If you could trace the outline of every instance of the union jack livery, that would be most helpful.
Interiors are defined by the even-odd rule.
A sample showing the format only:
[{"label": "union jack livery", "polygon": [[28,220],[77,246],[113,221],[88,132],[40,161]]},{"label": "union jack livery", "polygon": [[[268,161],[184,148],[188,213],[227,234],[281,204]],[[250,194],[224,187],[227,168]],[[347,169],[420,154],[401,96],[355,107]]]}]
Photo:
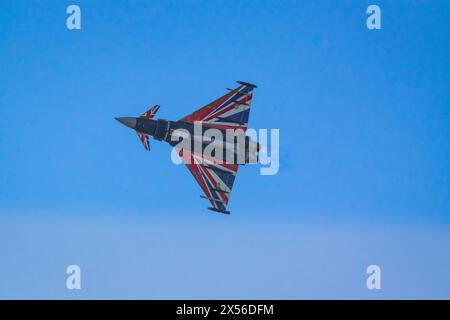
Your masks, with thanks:
[{"label": "union jack livery", "polygon": [[[202,189],[204,193],[201,197],[210,201],[211,205],[208,209],[217,212],[228,214],[227,207],[239,165],[256,162],[260,145],[245,135],[247,128],[253,94],[254,84],[238,81],[239,86],[212,102],[177,121],[170,121],[162,119],[152,120],[159,108],[159,104],[153,107],[139,117],[124,117],[115,119],[136,131],[145,149],[150,150],[149,136],[152,136],[155,140],[168,142],[177,152]],[[180,138],[186,139],[188,143],[180,143]],[[231,134],[232,140],[228,139]]]},{"label": "union jack livery", "polygon": [[[143,145],[146,150],[150,151],[149,134],[137,131],[136,132]],[[140,117],[141,119],[145,119],[149,120],[153,118],[154,114],[157,112],[160,107],[159,105],[155,105],[155,106],[151,108],[147,111],[143,113]]]}]

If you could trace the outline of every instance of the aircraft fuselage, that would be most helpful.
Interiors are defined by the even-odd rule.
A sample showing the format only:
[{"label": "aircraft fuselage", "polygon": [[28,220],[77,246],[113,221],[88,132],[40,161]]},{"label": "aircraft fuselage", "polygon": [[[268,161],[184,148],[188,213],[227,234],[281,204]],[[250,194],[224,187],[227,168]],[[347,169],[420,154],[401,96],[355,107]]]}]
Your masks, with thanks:
[{"label": "aircraft fuselage", "polygon": [[229,162],[226,157],[227,153],[233,152],[234,158],[233,162],[238,164],[253,163],[257,161],[257,153],[260,147],[258,143],[255,142],[245,135],[244,131],[237,132],[233,130],[225,130],[199,123],[191,123],[183,121],[171,121],[163,119],[148,119],[140,118],[127,117],[123,118],[117,118],[117,120],[129,127],[139,132],[152,136],[155,140],[168,142],[173,148],[179,144],[181,139],[185,139],[184,144],[186,147],[186,143],[191,146],[191,150],[194,150],[196,144],[201,146],[201,152],[203,153],[207,147],[213,148],[222,149],[222,158],[217,160]]}]

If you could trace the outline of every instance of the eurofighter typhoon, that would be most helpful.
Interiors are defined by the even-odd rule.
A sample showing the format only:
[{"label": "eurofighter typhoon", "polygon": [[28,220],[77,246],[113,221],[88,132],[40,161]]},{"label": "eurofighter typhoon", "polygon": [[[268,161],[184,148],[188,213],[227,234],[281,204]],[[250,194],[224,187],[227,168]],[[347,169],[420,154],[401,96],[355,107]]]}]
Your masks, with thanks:
[{"label": "eurofighter typhoon", "polygon": [[253,91],[257,86],[248,82],[236,81],[240,85],[234,89],[228,89],[228,93],[194,112],[177,121],[171,121],[163,119],[153,119],[160,106],[156,105],[138,117],[119,117],[115,119],[131,129],[135,130],[145,149],[150,150],[150,136],[159,141],[165,141],[172,146],[181,158],[200,186],[204,194],[200,196],[210,201],[211,205],[208,209],[220,213],[229,214],[226,208],[228,203],[238,169],[240,165],[257,162],[260,145],[246,135],[247,127],[252,99]]}]

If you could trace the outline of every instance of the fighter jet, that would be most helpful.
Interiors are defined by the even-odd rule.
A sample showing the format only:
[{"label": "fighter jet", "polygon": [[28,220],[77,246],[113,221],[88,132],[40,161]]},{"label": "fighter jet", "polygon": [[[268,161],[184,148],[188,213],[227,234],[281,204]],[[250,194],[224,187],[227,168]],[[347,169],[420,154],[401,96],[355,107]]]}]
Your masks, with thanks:
[{"label": "fighter jet", "polygon": [[[252,99],[253,91],[257,86],[253,84],[241,81],[236,82],[240,85],[234,89],[227,89],[229,92],[203,107],[177,121],[171,121],[163,119],[153,119],[160,106],[156,105],[138,117],[119,117],[115,119],[130,128],[135,130],[145,149],[150,150],[150,136],[159,141],[164,141],[170,144],[177,152],[202,189],[204,194],[200,196],[210,201],[211,205],[208,209],[219,213],[230,214],[227,208],[236,175],[240,165],[257,162],[260,145],[245,135],[247,127]],[[189,143],[180,146],[180,142],[184,137]],[[207,153],[207,148],[212,149],[217,148],[213,152]],[[226,137],[231,134],[232,141]],[[217,138],[218,133],[223,139]],[[211,135],[207,132],[216,133]]]}]

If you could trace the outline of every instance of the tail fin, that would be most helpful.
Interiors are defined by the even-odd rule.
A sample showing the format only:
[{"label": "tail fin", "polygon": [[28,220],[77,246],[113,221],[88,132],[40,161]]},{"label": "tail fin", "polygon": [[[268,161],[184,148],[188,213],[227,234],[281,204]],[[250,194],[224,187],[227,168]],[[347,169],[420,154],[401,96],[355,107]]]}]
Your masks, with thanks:
[{"label": "tail fin", "polygon": [[[139,132],[140,131],[136,131],[138,135],[138,136],[142,143],[145,149],[146,150],[150,151],[150,143],[148,134]],[[151,108],[147,111],[140,115],[140,118],[149,119],[147,120],[152,119],[160,107],[159,105],[155,105],[155,106]]]}]

